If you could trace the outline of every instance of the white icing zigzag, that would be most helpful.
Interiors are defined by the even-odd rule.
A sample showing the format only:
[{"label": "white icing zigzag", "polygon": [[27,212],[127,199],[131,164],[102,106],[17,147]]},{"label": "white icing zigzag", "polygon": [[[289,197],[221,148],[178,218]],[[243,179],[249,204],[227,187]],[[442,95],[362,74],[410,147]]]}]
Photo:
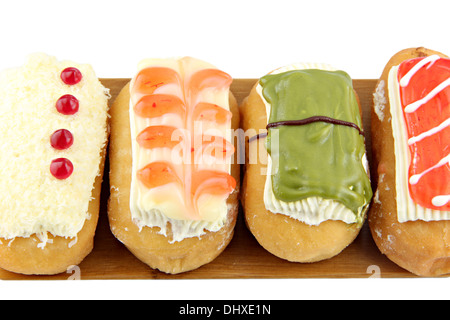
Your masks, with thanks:
[{"label": "white icing zigzag", "polygon": [[[412,113],[438,95],[442,91],[450,85],[450,78],[449,78],[437,86],[428,94],[423,98],[412,103],[406,106],[404,110],[407,113]],[[415,65],[407,74],[403,76],[399,83],[402,88],[408,86],[411,79],[419,70],[428,65],[427,69],[429,69],[434,63],[440,59],[440,56],[436,55],[432,55],[425,58]],[[448,118],[438,126],[435,127],[415,137],[413,137],[408,140],[408,144],[411,145],[420,141],[426,137],[430,136],[439,132],[446,128],[450,125],[450,118]],[[429,172],[444,165],[449,164],[450,158],[450,153],[436,164],[419,174],[411,176],[409,182],[412,184],[417,184],[424,175]],[[436,206],[443,206],[450,201],[450,195],[442,195],[432,198],[432,204]]]}]

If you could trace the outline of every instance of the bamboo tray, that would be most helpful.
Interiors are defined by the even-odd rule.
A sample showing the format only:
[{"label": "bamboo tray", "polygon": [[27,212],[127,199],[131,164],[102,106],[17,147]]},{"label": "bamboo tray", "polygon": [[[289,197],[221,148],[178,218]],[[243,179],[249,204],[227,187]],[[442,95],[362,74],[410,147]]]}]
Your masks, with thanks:
[{"label": "bamboo tray", "polygon": [[[83,280],[114,279],[260,279],[305,278],[367,278],[371,277],[394,278],[410,278],[415,276],[396,265],[380,253],[372,239],[367,221],[356,240],[339,255],[329,260],[311,264],[292,263],[278,258],[264,250],[257,242],[245,226],[242,211],[240,212],[233,239],[224,252],[211,263],[193,271],[177,275],[168,275],[151,269],[136,258],[114,237],[110,231],[107,216],[107,200],[109,196],[108,165],[106,166],[105,179],[103,186],[100,216],[93,251],[76,269],[55,276],[28,276],[11,273],[0,269],[0,279],[7,280],[29,280],[36,279],[63,280],[75,277]],[[376,80],[354,80],[354,86],[359,96],[363,111],[363,118],[369,162],[371,161],[370,111],[372,103],[372,94],[376,84]],[[253,79],[236,79],[233,83],[231,89],[239,103],[246,97],[257,80]],[[104,86],[111,89],[112,102],[129,79],[102,79]]]}]

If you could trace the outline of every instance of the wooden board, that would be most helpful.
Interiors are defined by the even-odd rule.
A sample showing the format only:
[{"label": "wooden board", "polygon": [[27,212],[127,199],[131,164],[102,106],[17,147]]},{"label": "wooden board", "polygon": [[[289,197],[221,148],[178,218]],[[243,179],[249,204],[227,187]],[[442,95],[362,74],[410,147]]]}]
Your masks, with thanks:
[{"label": "wooden board", "polygon": [[[356,240],[338,256],[328,260],[311,264],[292,263],[278,258],[264,250],[257,242],[245,226],[242,211],[239,216],[233,240],[223,253],[211,263],[193,271],[177,275],[168,275],[151,269],[136,258],[114,237],[110,231],[107,216],[107,200],[109,196],[108,166],[107,165],[102,193],[102,202],[98,227],[95,239],[94,250],[79,266],[78,270],[53,276],[26,276],[11,273],[0,269],[0,279],[7,280],[19,280],[44,279],[63,280],[78,275],[82,280],[105,279],[237,279],[250,278],[254,279],[311,278],[367,278],[373,276],[379,276],[383,278],[407,278],[415,276],[393,263],[380,253],[372,239],[367,222]],[[369,162],[371,158],[370,119],[370,110],[372,103],[372,94],[377,80],[354,80],[354,86],[359,96],[363,110],[363,119],[367,145]],[[239,103],[249,94],[250,90],[255,83],[256,79],[236,79],[233,83],[231,88]],[[129,79],[102,79],[104,86],[111,89],[112,102]]]}]

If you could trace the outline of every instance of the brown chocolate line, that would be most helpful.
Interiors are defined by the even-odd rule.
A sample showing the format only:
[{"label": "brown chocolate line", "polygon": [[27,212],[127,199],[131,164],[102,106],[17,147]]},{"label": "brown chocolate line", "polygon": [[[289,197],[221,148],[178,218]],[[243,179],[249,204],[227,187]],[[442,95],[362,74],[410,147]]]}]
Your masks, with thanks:
[{"label": "brown chocolate line", "polygon": [[261,138],[263,138],[267,137],[268,133],[269,132],[263,132],[265,133],[261,133],[256,135],[249,138],[248,143],[250,143]]},{"label": "brown chocolate line", "polygon": [[309,124],[315,122],[324,122],[337,125],[341,125],[351,127],[357,130],[359,130],[358,131],[360,135],[364,135],[363,131],[355,124],[351,122],[349,122],[342,120],[335,119],[324,116],[314,116],[309,118],[298,120],[293,120],[281,121],[267,124],[267,129],[273,128],[284,125],[289,125],[287,126],[296,125],[304,125]]},{"label": "brown chocolate line", "polygon": [[[351,127],[357,130],[361,136],[365,134],[363,132],[356,124],[342,120],[335,119],[324,116],[315,116],[300,120],[290,120],[271,123],[267,124],[267,129],[274,128],[283,125],[303,125],[315,122],[324,122],[337,125],[341,125]],[[266,138],[269,132],[258,134],[249,138],[248,143],[250,143],[261,138]]]}]

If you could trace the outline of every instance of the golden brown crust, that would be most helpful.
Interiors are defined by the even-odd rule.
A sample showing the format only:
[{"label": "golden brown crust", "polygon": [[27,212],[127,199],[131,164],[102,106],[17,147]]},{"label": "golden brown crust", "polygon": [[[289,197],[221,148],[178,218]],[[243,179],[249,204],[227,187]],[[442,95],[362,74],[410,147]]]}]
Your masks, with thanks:
[{"label": "golden brown crust", "polygon": [[[261,246],[278,257],[295,262],[315,262],[330,258],[338,254],[354,241],[363,224],[347,224],[341,221],[326,221],[317,226],[311,226],[282,214],[275,214],[265,209],[263,197],[266,175],[261,173],[266,171],[266,159],[252,156],[252,162],[248,159],[249,154],[260,153],[260,150],[264,150],[263,154],[267,157],[264,144],[266,139],[260,139],[250,143],[247,147],[244,179],[242,189],[242,201],[247,226]],[[267,120],[265,105],[256,91],[256,84],[249,95],[240,106],[241,117],[242,121],[241,125],[244,131],[253,130],[257,133],[266,128]]]},{"label": "golden brown crust", "polygon": [[390,108],[388,96],[387,80],[390,69],[405,60],[418,57],[423,57],[435,54],[445,57],[442,53],[420,47],[403,50],[393,56],[387,64],[377,85],[382,81],[386,84],[384,90],[386,101],[383,122],[372,109],[371,125],[373,156],[373,177],[377,185],[374,200],[369,213],[369,224],[373,238],[381,252],[394,262],[403,268],[419,276],[439,276],[450,272],[450,221],[436,221],[432,222],[414,221],[399,223],[397,217],[397,209],[395,189],[395,165],[394,140],[390,120]]},{"label": "golden brown crust", "polygon": [[[112,233],[139,259],[154,269],[173,274],[189,271],[197,268],[214,260],[226,247],[232,238],[238,212],[239,165],[235,161],[232,167],[232,174],[237,183],[237,188],[228,199],[228,204],[232,206],[228,213],[227,224],[217,232],[208,232],[200,238],[187,238],[179,242],[170,243],[168,238],[158,233],[160,228],[143,227],[141,231],[132,221],[129,206],[132,161],[131,150],[131,136],[129,128],[129,83],[123,89],[112,106],[111,111],[112,122],[111,127],[110,158],[110,173],[111,195],[108,205],[108,215]],[[230,95],[230,108],[233,114],[232,126],[235,130],[239,125],[239,115],[236,100]]]},{"label": "golden brown crust", "polygon": [[78,265],[93,249],[94,238],[98,220],[100,207],[100,199],[106,153],[106,145],[102,157],[100,168],[100,175],[96,177],[92,194],[92,199],[89,205],[88,212],[88,216],[82,229],[77,235],[76,239],[60,237],[55,237],[50,234],[47,235],[52,242],[47,243],[43,249],[37,246],[41,241],[34,235],[27,238],[22,238],[18,237],[10,240],[0,239],[0,267],[4,269],[12,272],[30,275],[51,275],[65,272],[72,266]]}]

